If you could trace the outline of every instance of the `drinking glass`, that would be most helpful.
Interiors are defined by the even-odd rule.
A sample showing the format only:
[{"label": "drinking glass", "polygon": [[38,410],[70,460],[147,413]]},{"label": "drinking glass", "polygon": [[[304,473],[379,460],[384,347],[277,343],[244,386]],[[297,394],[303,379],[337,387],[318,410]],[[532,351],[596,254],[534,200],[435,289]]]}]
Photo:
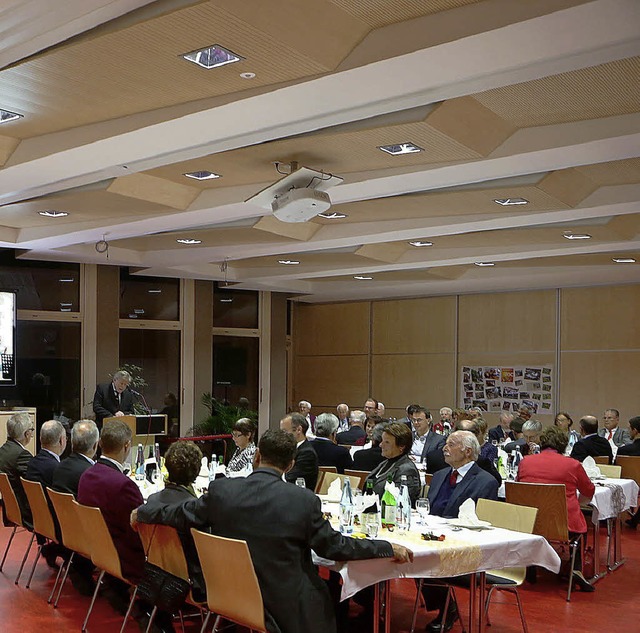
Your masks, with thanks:
[{"label": "drinking glass", "polygon": [[426,498],[419,498],[416,502],[416,509],[420,518],[420,522],[422,525],[426,525],[426,518],[429,514],[430,510],[430,501]]},{"label": "drinking glass", "polygon": [[369,538],[377,538],[378,534],[379,524],[379,513],[371,513],[363,516],[367,516],[366,533]]},{"label": "drinking glass", "polygon": [[306,488],[306,483],[304,478],[300,477],[296,479],[295,484],[297,486],[302,488]]}]

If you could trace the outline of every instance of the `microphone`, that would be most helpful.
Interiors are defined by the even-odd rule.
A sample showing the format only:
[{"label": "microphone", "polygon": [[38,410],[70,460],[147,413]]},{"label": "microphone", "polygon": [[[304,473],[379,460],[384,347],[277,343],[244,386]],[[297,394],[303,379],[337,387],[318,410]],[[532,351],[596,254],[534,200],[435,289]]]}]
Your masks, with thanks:
[{"label": "microphone", "polygon": [[133,394],[137,396],[142,397],[142,394],[137,391],[136,391],[129,386],[126,388]]}]

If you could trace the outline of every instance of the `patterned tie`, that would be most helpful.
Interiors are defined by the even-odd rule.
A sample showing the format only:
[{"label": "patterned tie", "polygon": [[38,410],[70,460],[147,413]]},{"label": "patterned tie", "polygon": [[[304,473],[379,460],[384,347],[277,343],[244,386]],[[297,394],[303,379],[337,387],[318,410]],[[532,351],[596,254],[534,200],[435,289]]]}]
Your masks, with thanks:
[{"label": "patterned tie", "polygon": [[451,473],[449,477],[449,484],[451,487],[455,487],[457,482],[458,471],[454,469]]}]

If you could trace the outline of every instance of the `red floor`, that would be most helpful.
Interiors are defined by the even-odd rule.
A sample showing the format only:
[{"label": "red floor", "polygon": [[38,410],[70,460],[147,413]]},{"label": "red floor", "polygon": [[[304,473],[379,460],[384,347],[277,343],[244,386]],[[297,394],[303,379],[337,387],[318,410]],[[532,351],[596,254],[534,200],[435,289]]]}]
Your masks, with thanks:
[{"label": "red floor", "polygon": [[[625,527],[623,531],[623,552],[627,559],[626,564],[597,583],[597,590],[590,594],[574,591],[571,603],[566,603],[566,584],[546,572],[541,573],[536,585],[526,584],[520,592],[530,633],[543,632],[583,633],[593,631],[619,631],[632,632],[640,630],[640,602],[636,595],[640,586],[640,531],[633,531]],[[15,538],[0,578],[0,630],[4,632],[35,633],[46,633],[47,629],[58,632],[79,631],[88,607],[90,599],[78,595],[68,582],[57,610],[46,603],[55,576],[43,561],[38,564],[30,590],[25,589],[27,574],[23,572],[20,585],[15,587],[14,579],[27,542],[27,535],[23,533]],[[411,580],[394,581],[393,589],[392,632],[397,633],[409,631],[415,590]],[[521,630],[517,607],[507,603],[492,603],[490,633],[514,633]],[[90,633],[111,633],[120,629],[121,618],[115,615],[105,600],[98,598],[89,625]],[[416,630],[421,631],[432,617],[420,611]],[[10,533],[9,529],[0,527],[0,547],[3,551]],[[463,611],[467,606],[467,591],[458,589],[458,600]],[[194,622],[186,626],[187,633],[199,632],[199,626]],[[126,629],[127,633],[138,631],[137,624],[131,620]],[[495,596],[494,600],[508,601],[513,599],[507,594]],[[461,630],[457,624],[452,631],[457,633]],[[358,607],[353,607],[352,612],[357,613]]]}]

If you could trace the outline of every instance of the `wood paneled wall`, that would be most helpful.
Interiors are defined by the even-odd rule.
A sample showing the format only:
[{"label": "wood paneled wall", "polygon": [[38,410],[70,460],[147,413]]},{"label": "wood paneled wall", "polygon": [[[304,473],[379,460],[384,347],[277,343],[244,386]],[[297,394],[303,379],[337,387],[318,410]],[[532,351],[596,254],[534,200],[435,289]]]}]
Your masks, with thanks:
[{"label": "wood paneled wall", "polygon": [[[295,405],[302,398],[313,403],[313,412],[332,411],[340,401],[359,409],[368,395],[372,395],[385,403],[387,415],[402,416],[407,403],[417,402],[433,409],[455,405],[459,368],[464,365],[552,365],[556,374],[555,410],[568,410],[576,421],[584,414],[593,414],[600,418],[606,407],[618,408],[624,421],[640,412],[637,381],[640,366],[640,284],[573,289],[530,291],[397,300],[311,305],[297,304],[294,310],[292,391]],[[544,424],[552,423],[553,415],[538,415]],[[486,414],[486,418],[493,424],[496,414]]]}]

